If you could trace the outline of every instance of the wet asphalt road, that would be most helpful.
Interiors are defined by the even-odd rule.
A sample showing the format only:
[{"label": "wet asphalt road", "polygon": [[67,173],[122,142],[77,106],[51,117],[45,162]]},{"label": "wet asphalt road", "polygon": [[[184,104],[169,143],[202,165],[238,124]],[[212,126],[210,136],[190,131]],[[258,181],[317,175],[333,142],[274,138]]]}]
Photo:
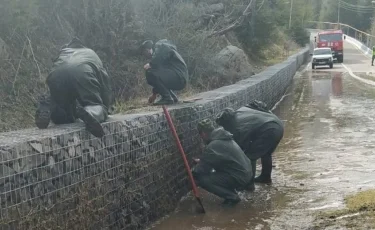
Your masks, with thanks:
[{"label": "wet asphalt road", "polygon": [[307,229],[312,225],[314,213],[321,210],[342,207],[344,195],[375,187],[375,156],[374,152],[375,142],[375,77],[371,72],[375,67],[370,67],[370,59],[349,43],[345,43],[345,57],[344,64],[335,64],[333,69],[323,67],[313,71],[310,64],[295,77],[294,83],[287,95],[274,112],[279,115],[285,123],[285,136],[274,156],[273,184],[269,186],[263,186],[257,185],[255,193],[241,194],[243,201],[233,209],[223,209],[219,206],[221,199],[208,194],[201,190],[203,194],[203,202],[208,212],[204,215],[199,215],[193,212],[195,201],[191,197],[182,201],[176,212],[151,227],[157,230],[189,230],[193,229],[206,230],[284,229]]}]

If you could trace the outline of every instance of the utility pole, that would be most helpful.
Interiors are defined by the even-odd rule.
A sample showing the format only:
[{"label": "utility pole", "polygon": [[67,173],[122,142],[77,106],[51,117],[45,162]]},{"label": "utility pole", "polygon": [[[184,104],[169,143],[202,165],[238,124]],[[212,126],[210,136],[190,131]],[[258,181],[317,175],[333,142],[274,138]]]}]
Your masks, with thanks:
[{"label": "utility pole", "polygon": [[340,6],[341,0],[338,0],[338,19],[337,24],[338,22],[338,27],[341,28],[340,21]]},{"label": "utility pole", "polygon": [[289,26],[289,30],[291,27],[292,14],[293,6],[293,0],[291,0],[290,11]]},{"label": "utility pole", "polygon": [[252,0],[251,13],[251,24],[250,22],[251,26],[252,35],[254,38],[255,34],[255,30],[256,14],[257,13],[256,6],[256,0]]}]

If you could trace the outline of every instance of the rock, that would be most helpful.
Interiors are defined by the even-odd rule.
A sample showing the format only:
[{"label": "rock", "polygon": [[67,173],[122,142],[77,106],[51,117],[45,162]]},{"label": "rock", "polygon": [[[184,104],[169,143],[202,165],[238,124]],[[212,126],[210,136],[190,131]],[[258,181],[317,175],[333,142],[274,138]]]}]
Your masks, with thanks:
[{"label": "rock", "polygon": [[74,133],[73,137],[73,141],[74,145],[77,145],[81,143],[81,141],[79,135],[76,133]]},{"label": "rock", "polygon": [[56,161],[55,163],[55,160],[53,156],[50,156],[48,160],[48,165],[50,169],[53,169],[55,165]]},{"label": "rock", "polygon": [[130,223],[132,227],[138,227],[139,225],[139,218],[132,214],[130,217],[130,222],[132,223]]},{"label": "rock", "polygon": [[31,145],[33,149],[37,151],[39,153],[43,153],[43,147],[41,143],[35,142],[30,142],[29,144]]},{"label": "rock", "polygon": [[64,162],[55,162],[52,168],[50,168],[51,173],[54,178],[60,176],[64,174]]},{"label": "rock", "polygon": [[13,182],[19,187],[21,187],[27,184],[28,182],[24,176],[24,174],[14,174],[16,175],[12,176],[12,182]]},{"label": "rock", "polygon": [[37,179],[39,181],[44,181],[52,178],[50,173],[49,173],[43,168],[37,168],[32,171],[34,171],[34,175]]},{"label": "rock", "polygon": [[68,149],[69,157],[74,158],[76,155],[75,147],[74,142],[68,142],[68,147],[69,145]]},{"label": "rock", "polygon": [[77,156],[81,156],[82,154],[82,150],[81,146],[76,146],[75,148],[75,152]]},{"label": "rock", "polygon": [[16,171],[13,169],[3,164],[0,164],[0,185],[4,184],[7,179],[9,179],[8,177],[12,175],[16,174]]},{"label": "rock", "polygon": [[66,160],[64,159],[68,159],[70,158],[68,152],[64,149],[60,148],[62,149],[60,149],[53,151],[53,155],[55,156],[56,161],[60,162],[61,161]]},{"label": "rock", "polygon": [[6,162],[11,160],[19,158],[17,156],[17,155],[16,151],[8,150],[6,150],[0,149],[0,154],[2,161],[2,162]]},{"label": "rock", "polygon": [[114,142],[113,137],[112,135],[107,135],[109,136],[106,136],[103,138],[104,140],[105,147],[110,147],[114,146]]},{"label": "rock", "polygon": [[45,164],[47,157],[43,154],[40,154],[36,155],[32,155],[21,159],[21,160],[20,166],[21,170],[17,172],[22,172],[29,171],[41,165]]},{"label": "rock", "polygon": [[234,72],[240,74],[248,75],[252,74],[252,67],[250,64],[247,56],[243,50],[235,46],[230,45],[225,48],[219,52],[214,59],[214,64],[218,67],[219,67],[218,71],[222,70],[226,72]]},{"label": "rock", "polygon": [[33,191],[35,193],[33,193],[35,197],[42,197],[40,196],[44,195],[44,189],[41,183],[39,183],[34,186]]},{"label": "rock", "polygon": [[65,172],[63,173],[70,173],[80,168],[82,164],[76,159],[69,159],[64,162],[65,163],[65,167],[64,168]]},{"label": "rock", "polygon": [[148,211],[150,210],[150,205],[148,205],[144,200],[143,203],[142,203],[144,208]]}]

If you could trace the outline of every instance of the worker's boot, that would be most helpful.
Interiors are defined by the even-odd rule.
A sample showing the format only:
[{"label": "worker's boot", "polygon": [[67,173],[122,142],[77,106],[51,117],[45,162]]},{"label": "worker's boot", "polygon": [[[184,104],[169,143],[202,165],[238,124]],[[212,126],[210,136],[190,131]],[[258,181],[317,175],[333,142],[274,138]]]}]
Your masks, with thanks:
[{"label": "worker's boot", "polygon": [[153,104],[154,105],[169,105],[174,103],[174,101],[169,91],[169,90],[164,87],[160,88],[162,89],[158,89],[158,91],[161,97],[161,99]]},{"label": "worker's boot", "polygon": [[154,93],[149,97],[148,102],[149,104],[153,104],[155,102],[157,95],[158,94]]},{"label": "worker's boot", "polygon": [[153,105],[157,106],[158,105],[170,105],[174,103],[173,99],[171,98],[173,97],[163,97],[158,101],[153,104]]},{"label": "worker's boot", "polygon": [[252,177],[250,181],[246,187],[245,190],[249,192],[251,192],[255,191],[255,180],[256,168],[256,164],[257,160],[251,160],[252,173]]},{"label": "worker's boot", "polygon": [[272,183],[271,175],[272,171],[272,156],[270,155],[268,155],[261,158],[262,164],[262,170],[261,175],[255,178],[255,182],[257,183],[261,183],[268,184]]},{"label": "worker's boot", "polygon": [[84,122],[86,126],[86,130],[92,134],[96,137],[100,138],[104,136],[104,132],[103,128],[100,123],[106,120],[107,116],[107,113],[103,107],[104,106],[98,105],[95,105],[91,106],[87,106],[83,107],[79,106],[77,108],[78,117]]},{"label": "worker's boot", "polygon": [[44,95],[39,98],[39,100],[38,105],[35,116],[35,122],[36,126],[40,129],[46,129],[48,126],[50,122],[51,118],[51,109],[52,104],[51,97],[48,95]]},{"label": "worker's boot", "polygon": [[222,204],[223,207],[232,207],[238,204],[241,200],[238,196],[237,198],[229,199],[225,199],[223,203]]},{"label": "worker's boot", "polygon": [[169,89],[165,87],[165,86],[161,80],[155,76],[155,78],[153,82],[152,81],[153,89],[153,93],[158,93],[161,97],[161,99],[154,103],[152,104],[155,105],[169,105],[174,103],[174,101],[172,97]]},{"label": "worker's boot", "polygon": [[178,103],[178,98],[176,94],[171,90],[170,89],[170,94],[174,102],[174,103]]}]

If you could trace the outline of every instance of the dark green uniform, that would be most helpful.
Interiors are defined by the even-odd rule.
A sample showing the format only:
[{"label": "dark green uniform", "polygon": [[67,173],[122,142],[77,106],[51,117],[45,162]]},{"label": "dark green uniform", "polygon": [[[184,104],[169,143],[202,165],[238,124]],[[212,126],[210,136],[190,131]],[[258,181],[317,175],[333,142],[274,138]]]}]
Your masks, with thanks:
[{"label": "dark green uniform", "polygon": [[[43,128],[47,128],[50,119],[56,124],[65,124],[74,122],[76,118],[80,118],[88,125],[94,125],[97,129],[101,128],[96,124],[105,121],[108,116],[108,111],[112,102],[112,92],[110,79],[98,55],[92,50],[83,46],[79,40],[74,40],[62,49],[57,58],[47,79],[47,83],[50,91],[50,97],[47,101],[41,101],[36,116],[36,122],[38,127]],[[100,132],[103,134],[101,130],[95,132]]]},{"label": "dark green uniform", "polygon": [[[240,200],[235,190],[242,190],[248,185],[252,177],[251,163],[239,146],[236,143],[233,139],[232,134],[226,131],[222,128],[217,128],[210,135],[210,141],[204,150],[199,162],[193,170],[193,174],[199,186],[208,191],[218,196],[227,200]],[[211,172],[213,168],[216,172]]]},{"label": "dark green uniform", "polygon": [[373,46],[372,51],[372,67],[374,65],[375,55],[375,46]]},{"label": "dark green uniform", "polygon": [[186,64],[184,60],[178,52],[176,46],[166,39],[163,39],[155,43],[154,50],[150,64],[151,68],[146,71],[146,77],[148,84],[152,86],[154,94],[160,94],[164,100],[173,100],[174,95],[172,90],[181,90],[185,88],[188,78],[188,72]]},{"label": "dark green uniform", "polygon": [[234,135],[234,139],[244,151],[247,156],[249,157],[252,162],[253,176],[255,176],[256,162],[260,157],[262,161],[262,172],[259,178],[259,182],[271,182],[272,162],[272,154],[277,147],[283,136],[284,129],[281,121],[277,116],[270,112],[264,112],[246,107],[242,107],[236,111],[230,110],[223,111],[228,113],[224,122],[218,118],[217,123],[223,127]]}]

